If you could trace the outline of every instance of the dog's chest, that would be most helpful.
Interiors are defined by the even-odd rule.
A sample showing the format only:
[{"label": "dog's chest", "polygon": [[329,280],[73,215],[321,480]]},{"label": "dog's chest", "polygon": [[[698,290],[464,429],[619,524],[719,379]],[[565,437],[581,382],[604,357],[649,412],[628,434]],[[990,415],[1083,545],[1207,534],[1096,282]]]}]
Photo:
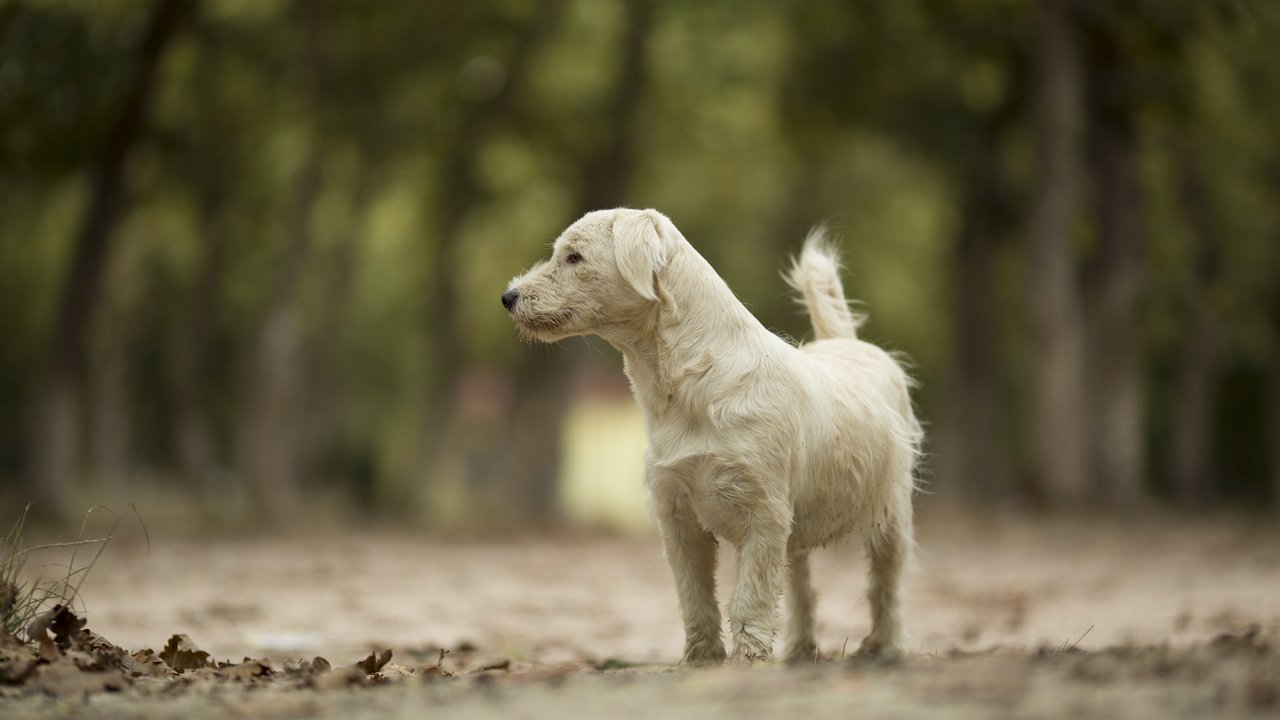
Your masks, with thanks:
[{"label": "dog's chest", "polygon": [[729,459],[712,454],[694,454],[657,468],[649,479],[651,492],[674,498],[677,504],[686,505],[704,529],[735,544],[745,539],[753,509],[765,502],[768,495],[759,478],[741,465]]}]

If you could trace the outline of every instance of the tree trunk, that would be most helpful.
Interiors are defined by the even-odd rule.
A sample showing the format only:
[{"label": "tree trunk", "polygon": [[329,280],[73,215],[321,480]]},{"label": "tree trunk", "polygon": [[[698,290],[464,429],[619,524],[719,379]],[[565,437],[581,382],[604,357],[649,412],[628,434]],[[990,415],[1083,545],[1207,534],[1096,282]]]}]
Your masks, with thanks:
[{"label": "tree trunk", "polygon": [[155,302],[152,297],[145,297],[139,304],[99,318],[103,340],[92,354],[93,361],[85,374],[87,421],[85,428],[87,452],[85,478],[94,495],[104,502],[129,498],[130,466],[136,462],[134,435],[138,396],[134,392],[138,357],[138,339],[142,328],[150,318],[142,317],[149,311],[140,306]]},{"label": "tree trunk", "polygon": [[179,339],[176,353],[175,424],[177,457],[184,484],[204,501],[214,499],[216,490],[217,453],[208,415],[207,375],[210,369],[208,359],[212,329],[216,316],[224,269],[225,241],[219,219],[223,210],[220,190],[208,190],[203,201],[200,236],[204,244],[204,251],[198,275],[186,302],[185,331]]},{"label": "tree trunk", "polygon": [[41,503],[39,513],[64,519],[72,513],[82,431],[79,389],[82,385],[91,309],[97,304],[113,231],[120,216],[126,191],[125,171],[127,159],[141,136],[160,63],[190,3],[185,0],[156,0],[138,51],[138,62],[114,124],[110,128],[92,172],[91,192],[72,253],[70,269],[63,286],[47,355],[44,376],[35,395],[29,477],[30,491]]},{"label": "tree trunk", "polygon": [[372,161],[360,170],[352,192],[349,220],[333,238],[333,254],[327,263],[320,312],[325,321],[323,331],[309,343],[308,355],[311,359],[308,375],[309,409],[304,424],[304,445],[317,451],[311,453],[315,474],[342,483],[363,512],[371,511],[376,494],[369,471],[367,450],[349,445],[341,424],[348,396],[347,380],[342,361],[342,351],[350,323],[353,280],[358,268],[360,240],[363,236],[378,188],[375,178],[376,161]]},{"label": "tree trunk", "polygon": [[[557,511],[563,442],[561,436],[571,400],[570,381],[586,355],[587,346],[578,342],[567,356],[554,357],[541,348],[526,348],[522,354],[522,368],[516,387],[515,410],[510,416],[521,425],[512,428],[516,456],[509,477],[517,496],[525,499],[525,517],[539,522],[552,518]],[[652,0],[626,0],[620,58],[606,117],[610,131],[606,144],[587,159],[583,172],[578,214],[624,204],[635,166],[635,119],[648,82],[649,70],[647,47],[653,21]]]},{"label": "tree trunk", "polygon": [[[256,342],[241,437],[241,461],[255,505],[255,511],[273,521],[288,521],[295,515],[300,499],[300,381],[301,367],[298,313],[294,306],[303,271],[308,262],[315,235],[314,217],[323,179],[324,148],[320,128],[313,128],[311,143],[298,174],[289,221],[289,241],[280,259],[271,295]],[[307,66],[304,82],[314,113],[321,110],[324,63],[322,2],[309,0],[299,4],[303,14],[304,50]]]},{"label": "tree trunk", "polygon": [[541,0],[517,39],[506,64],[509,71],[505,85],[491,99],[474,102],[458,120],[455,135],[445,147],[438,192],[433,202],[434,240],[431,250],[427,298],[427,316],[433,320],[428,334],[432,341],[432,364],[426,392],[427,410],[420,465],[427,480],[420,485],[428,489],[435,474],[446,465],[446,457],[457,444],[452,436],[457,414],[459,384],[464,368],[464,333],[457,303],[458,289],[455,251],[465,219],[483,199],[483,190],[474,174],[478,156],[491,134],[502,129],[507,122],[530,74],[534,53],[560,21],[563,5],[552,0]]},{"label": "tree trunk", "polygon": [[1268,426],[1267,430],[1271,484],[1271,504],[1273,512],[1280,513],[1280,364],[1273,362],[1268,378],[1269,386],[1269,394],[1267,416]]},{"label": "tree trunk", "polygon": [[1015,490],[1008,461],[1007,430],[1002,422],[995,314],[992,298],[994,250],[998,238],[1003,234],[1004,186],[999,170],[995,133],[989,132],[968,178],[955,250],[956,273],[954,295],[957,357],[952,380],[953,394],[946,430],[945,453],[949,476],[961,495],[983,502],[1012,499]]},{"label": "tree trunk", "polygon": [[1081,309],[1074,269],[1073,233],[1076,222],[1080,179],[1081,131],[1080,62],[1077,48],[1075,8],[1070,0],[1040,0],[1036,3],[1032,76],[1033,111],[1037,164],[1031,207],[1029,261],[1027,281],[1031,329],[1029,439],[1030,460],[1035,487],[1048,504],[1079,505],[1089,498],[1084,459],[1084,389]]},{"label": "tree trunk", "polygon": [[320,149],[314,146],[299,173],[291,222],[291,240],[281,258],[274,290],[254,345],[254,357],[241,437],[241,462],[257,511],[272,521],[287,521],[295,515],[299,501],[299,377],[301,366],[298,319],[294,301],[302,270],[307,262],[314,236],[313,217],[321,181]]},{"label": "tree trunk", "polygon": [[1094,476],[1094,494],[1115,505],[1132,505],[1144,495],[1145,455],[1143,424],[1143,330],[1140,319],[1143,276],[1141,227],[1142,197],[1130,73],[1113,29],[1098,26],[1092,34],[1088,68],[1090,157],[1099,244],[1088,266],[1086,281],[1088,344],[1090,470]]},{"label": "tree trunk", "polygon": [[1212,435],[1219,391],[1222,357],[1221,319],[1214,304],[1214,287],[1220,279],[1221,260],[1202,172],[1191,148],[1180,148],[1178,168],[1182,204],[1187,213],[1195,245],[1196,268],[1187,309],[1187,327],[1179,354],[1172,392],[1170,455],[1168,463],[1172,489],[1178,503],[1188,509],[1203,509],[1213,498],[1212,457]]}]

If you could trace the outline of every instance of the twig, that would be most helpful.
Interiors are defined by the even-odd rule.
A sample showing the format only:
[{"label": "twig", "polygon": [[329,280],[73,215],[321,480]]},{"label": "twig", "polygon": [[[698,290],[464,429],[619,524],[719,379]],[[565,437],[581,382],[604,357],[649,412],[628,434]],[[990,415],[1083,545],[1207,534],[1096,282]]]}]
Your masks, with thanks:
[{"label": "twig", "polygon": [[1068,649],[1073,650],[1077,647],[1082,640],[1089,634],[1094,627],[1092,624]]},{"label": "twig", "polygon": [[[73,598],[79,596],[79,592],[90,571],[96,563],[105,549],[107,543],[103,542],[99,546],[93,558],[85,567],[85,571],[80,577],[75,588],[70,592]],[[82,524],[81,536],[87,524],[90,516],[95,509],[101,509],[111,515],[114,519],[110,529],[107,534],[108,539],[112,538],[120,520],[120,516],[104,506],[95,505],[86,512],[85,518]],[[75,553],[79,548],[72,548],[72,560],[74,565]]]},{"label": "twig", "polygon": [[149,532],[144,520],[134,502],[130,501],[129,505],[142,529],[146,548],[147,556],[149,559],[151,547]]},{"label": "twig", "polygon": [[59,548],[74,547],[98,543],[105,543],[111,540],[112,536],[105,537],[72,541],[42,544],[23,549],[15,553],[16,557],[20,557],[36,551]]}]

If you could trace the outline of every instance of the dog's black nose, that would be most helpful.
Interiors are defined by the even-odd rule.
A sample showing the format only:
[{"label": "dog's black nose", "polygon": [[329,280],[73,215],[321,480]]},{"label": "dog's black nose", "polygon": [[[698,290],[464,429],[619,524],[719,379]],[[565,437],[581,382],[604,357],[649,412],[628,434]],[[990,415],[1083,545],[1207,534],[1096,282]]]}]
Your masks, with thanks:
[{"label": "dog's black nose", "polygon": [[509,312],[512,310],[519,297],[519,290],[512,289],[505,292],[501,297],[503,307]]}]

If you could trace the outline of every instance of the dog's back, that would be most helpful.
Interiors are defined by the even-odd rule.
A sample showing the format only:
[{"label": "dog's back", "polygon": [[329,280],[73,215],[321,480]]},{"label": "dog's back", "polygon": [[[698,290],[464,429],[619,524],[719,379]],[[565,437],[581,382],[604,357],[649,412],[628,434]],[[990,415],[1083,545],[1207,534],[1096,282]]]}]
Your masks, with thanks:
[{"label": "dog's back", "polygon": [[[912,382],[899,360],[879,347],[857,338],[857,331],[866,318],[850,309],[841,285],[839,256],[821,226],[810,233],[787,278],[801,295],[818,339],[798,347],[810,375],[809,392],[812,402],[808,435],[816,448],[809,471],[800,478],[794,499],[798,513],[819,518],[829,515],[828,522],[813,522],[798,532],[792,543],[800,547],[819,545],[850,530],[849,524],[857,520],[873,523],[884,508],[906,505],[914,488],[915,466],[923,433],[913,411],[909,393]],[[835,497],[845,502],[830,503]]]}]

